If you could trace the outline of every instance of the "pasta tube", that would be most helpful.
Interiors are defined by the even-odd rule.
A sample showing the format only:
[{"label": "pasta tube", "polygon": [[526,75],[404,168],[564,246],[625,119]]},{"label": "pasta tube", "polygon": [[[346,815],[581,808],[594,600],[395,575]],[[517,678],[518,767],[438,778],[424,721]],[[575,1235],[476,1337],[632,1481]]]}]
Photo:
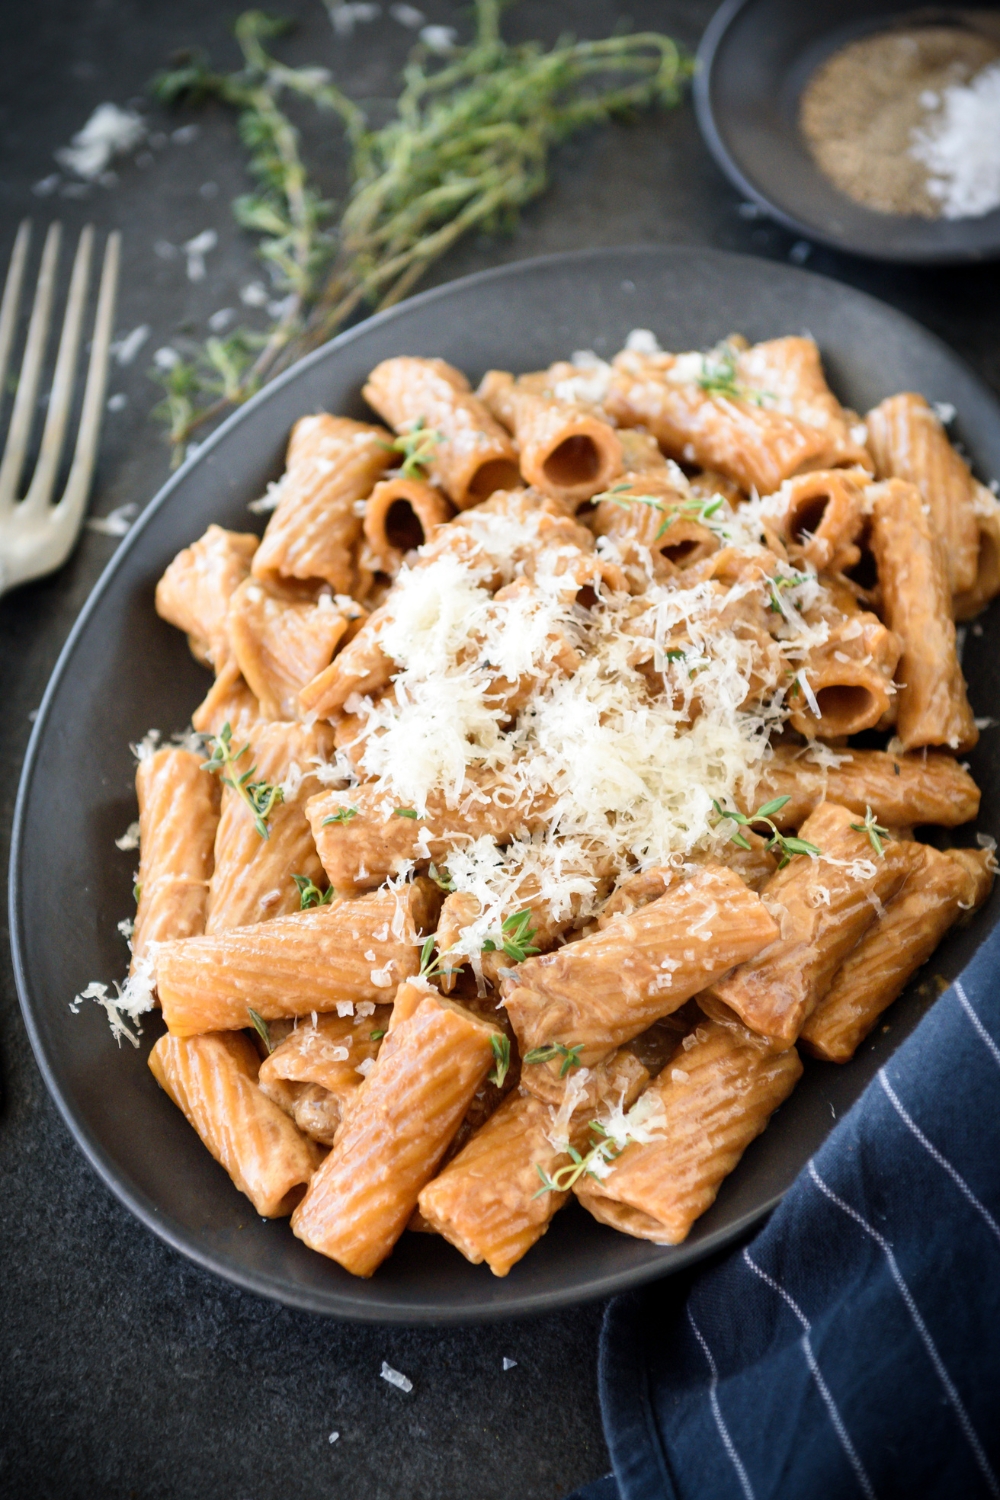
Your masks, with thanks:
[{"label": "pasta tube", "polygon": [[584,1175],[574,1189],[581,1203],[601,1222],[629,1234],[661,1244],[681,1244],[695,1221],[712,1205],[726,1176],[734,1169],[747,1146],[763,1131],[775,1109],[789,1096],[803,1070],[795,1049],[777,1050],[741,1026],[707,1021],[696,1028],[689,1047],[667,1066],[642,1097],[655,1096],[658,1108],[645,1119],[648,1131],[660,1137],[647,1143],[629,1142],[599,1181]]},{"label": "pasta tube", "polygon": [[941,853],[929,846],[919,846],[919,862],[900,891],[842,964],[829,990],[806,1021],[800,1039],[805,1050],[826,1061],[847,1062],[915,972],[928,960],[947,931],[963,914],[984,902],[994,880],[985,851],[954,851]]},{"label": "pasta tube", "polygon": [[324,791],[309,800],[306,809],[319,854],[331,882],[339,892],[353,892],[376,887],[410,862],[441,862],[449,851],[487,834],[504,844],[524,828],[531,832],[545,825],[554,797],[537,796],[529,802],[510,804],[493,801],[491,794],[496,784],[490,772],[469,772],[457,806],[449,807],[445,792],[431,792],[425,816],[414,816],[415,810],[398,807],[392,794],[375,784],[364,784],[346,791]]},{"label": "pasta tube", "polygon": [[955,629],[951,615],[951,597],[940,543],[933,533],[919,491],[912,485],[892,478],[874,492],[871,544],[877,563],[887,624],[902,642],[896,731],[905,750],[941,744],[962,752],[976,744],[978,736],[956,652]]},{"label": "pasta tube", "polygon": [[299,875],[322,886],[326,883],[305,811],[308,799],[320,790],[320,783],[310,767],[315,760],[326,760],[323,751],[329,748],[329,733],[285,723],[275,723],[261,728],[234,765],[237,777],[254,767],[254,781],[283,786],[282,799],[275,804],[266,821],[267,838],[262,838],[251,813],[241,796],[229,785],[223,788],[222,811],[216,836],[214,869],[209,890],[206,932],[212,934],[286,915],[300,910],[300,893],[292,876]]},{"label": "pasta tube", "polygon": [[539,388],[536,382],[515,380],[508,372],[487,371],[477,393],[492,414],[513,433],[520,455],[520,470],[528,484],[573,508],[605,488],[623,471],[623,449],[616,431],[584,404],[559,398],[550,387]]},{"label": "pasta tube", "polygon": [[356,900],[340,900],[265,923],[161,945],[156,954],[156,980],[164,1017],[171,1031],[179,1035],[246,1027],[249,1007],[268,1020],[334,1010],[339,1002],[382,1002],[396,985],[418,971],[420,933],[433,929],[439,894],[431,881],[419,880],[396,891],[379,892]]},{"label": "pasta tube", "polygon": [[890,397],[867,414],[868,444],[881,479],[897,478],[916,486],[930,510],[930,528],[943,544],[950,593],[960,593],[972,588],[976,579],[979,536],[975,503],[976,484],[967,465],[950,443],[940,419],[922,396],[911,392]]},{"label": "pasta tube", "polygon": [[140,857],[138,880],[138,903],[132,938],[132,972],[151,943],[200,934],[204,930],[209,882],[213,867],[213,849],[219,817],[219,788],[214,778],[201,768],[201,758],[184,749],[164,748],[140,760],[136,773],[136,789],[139,807]]},{"label": "pasta tube", "polygon": [[804,474],[787,481],[767,505],[782,508],[779,525],[782,536],[795,555],[800,556],[821,572],[844,573],[857,565],[862,557],[857,540],[865,528],[865,489],[870,479],[866,473],[841,470],[829,470]]},{"label": "pasta tube", "polygon": [[613,537],[621,548],[630,541],[648,551],[653,560],[655,576],[674,576],[682,569],[702,561],[719,550],[719,541],[711,529],[691,513],[692,496],[674,482],[674,475],[654,473],[634,477],[626,476],[607,498],[601,499],[593,511],[591,524],[596,535]]},{"label": "pasta tube", "polygon": [[299,707],[302,713],[313,718],[335,718],[354,694],[366,695],[378,692],[389,684],[395,668],[393,661],[381,648],[379,636],[389,617],[389,612],[383,604],[367,617],[355,635],[328,666],[302,688],[299,694]]},{"label": "pasta tube", "polygon": [[355,1275],[369,1277],[391,1252],[475,1094],[494,1061],[493,1039],[502,1036],[500,1029],[441,996],[427,996],[409,1019],[390,1032],[329,1156],[291,1219],[294,1233],[311,1248],[334,1259]]},{"label": "pasta tube", "polygon": [[257,536],[227,531],[212,524],[200,539],[177,555],[157,584],[155,603],[157,613],[168,622],[187,633],[192,653],[202,664],[211,666],[218,673],[225,667],[231,656],[227,624],[229,600],[247,575],[258,546]]},{"label": "pasta tube", "polygon": [[755,487],[761,495],[773,493],[787,477],[809,470],[858,465],[870,471],[872,460],[851,429],[849,419],[826,385],[817,348],[810,338],[783,338],[749,348],[735,338],[713,354],[647,354],[628,350],[618,354],[605,406],[611,416],[622,426],[645,425],[670,456],[719,471],[747,491]]},{"label": "pasta tube", "polygon": [[298,692],[329,665],[336,648],[348,629],[348,619],[339,611],[328,592],[314,599],[249,577],[235,592],[229,606],[227,621],[232,651],[241,672],[258,700],[263,717],[273,720],[291,720],[300,717]]},{"label": "pasta tube", "polygon": [[[737,965],[776,940],[779,929],[761,901],[734,873],[719,865],[707,865],[686,879],[665,871],[664,894],[629,913],[614,916],[600,932],[517,966],[517,978],[505,984],[505,1003],[524,1060],[522,1084],[539,1097],[558,1100],[565,1093],[567,1075],[574,1065],[590,1067]],[[547,1054],[534,1063],[527,1061],[536,1048]]]},{"label": "pasta tube", "polygon": [[780,935],[771,945],[735,969],[732,974],[712,984],[708,998],[723,1002],[751,1029],[786,1045],[795,1041],[807,1016],[829,989],[837,969],[874,920],[881,905],[895,895],[914,866],[919,846],[906,842],[891,842],[877,855],[857,815],[832,803],[823,803],[803,824],[798,835],[821,850],[819,858],[801,855],[773,876],[762,893],[769,909],[780,917]]},{"label": "pasta tube", "polygon": [[259,1084],[265,1094],[290,1114],[307,1134],[331,1146],[343,1113],[362,1084],[365,1073],[358,1070],[376,1057],[391,1014],[391,1007],[363,1005],[364,1015],[322,1015],[290,1032],[260,1065]]},{"label": "pasta tube", "polygon": [[[878,725],[894,706],[895,692],[893,678],[901,653],[901,640],[873,614],[855,609],[846,615],[834,608],[824,612],[829,616],[826,640],[804,653],[803,665],[790,687],[790,722],[797,731],[811,739],[818,736],[836,738],[855,734]],[[813,612],[806,616],[808,624],[814,623]]]},{"label": "pasta tube", "polygon": [[[569,1200],[569,1190],[539,1193],[542,1172],[550,1179],[571,1161],[566,1146],[584,1147],[590,1120],[598,1107],[586,1100],[561,1121],[549,1105],[521,1090],[511,1093],[445,1168],[422,1190],[418,1202],[422,1217],[475,1265],[486,1261],[494,1275],[502,1278],[547,1230],[556,1212]],[[648,1081],[649,1073],[621,1052],[602,1066],[607,1075],[603,1099],[628,1108]],[[618,1058],[629,1065],[617,1068]]]},{"label": "pasta tube", "polygon": [[802,750],[780,745],[773,749],[772,758],[764,763],[753,803],[741,802],[741,810],[747,814],[766,801],[788,796],[789,801],[772,815],[779,829],[797,828],[822,801],[836,803],[863,817],[868,807],[872,808],[878,821],[893,828],[930,823],[951,827],[973,820],[979,812],[980,792],[969,772],[948,754],[895,755],[873,750],[838,750],[832,758],[839,762],[826,767],[804,758]]},{"label": "pasta tube", "polygon": [[287,1216],[306,1188],[323,1154],[257,1086],[258,1056],[251,1042],[239,1032],[183,1038],[166,1034],[159,1039],[149,1055],[149,1066],[161,1087],[184,1114],[215,1159],[225,1168],[237,1188],[249,1198],[258,1214],[268,1219]]},{"label": "pasta tube", "polygon": [[192,715],[192,726],[198,733],[214,736],[220,733],[225,724],[229,723],[235,740],[241,743],[252,732],[264,724],[258,701],[247,685],[234,661],[230,661],[216,679],[205,698]]},{"label": "pasta tube", "polygon": [[375,487],[366,503],[363,529],[370,548],[370,557],[375,569],[395,578],[406,555],[426,542],[438,527],[448,521],[453,512],[448,502],[438,489],[428,483],[399,475],[380,481]]},{"label": "pasta tube", "polygon": [[352,594],[360,581],[353,554],[363,526],[355,506],[366,498],[390,461],[389,435],[381,428],[322,413],[300,419],[293,429],[288,449],[286,473],[280,482],[279,498],[253,562],[254,576],[262,580],[286,578],[327,581],[336,593]]},{"label": "pasta tube", "polygon": [[489,498],[496,490],[507,490],[521,484],[516,450],[509,436],[471,390],[465,375],[442,360],[400,356],[383,361],[371,373],[362,393],[369,404],[399,435],[426,429],[430,475],[461,511]]},{"label": "pasta tube", "polygon": [[979,539],[976,576],[972,588],[953,597],[953,611],[956,621],[963,622],[972,618],[983,610],[1000,592],[1000,502],[983,486],[977,484],[977,520]]}]

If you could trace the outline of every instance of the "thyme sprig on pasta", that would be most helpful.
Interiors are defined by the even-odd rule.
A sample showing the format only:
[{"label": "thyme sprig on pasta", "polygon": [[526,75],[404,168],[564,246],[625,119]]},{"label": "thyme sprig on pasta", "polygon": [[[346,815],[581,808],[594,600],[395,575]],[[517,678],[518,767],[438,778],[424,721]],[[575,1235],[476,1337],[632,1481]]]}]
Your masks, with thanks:
[{"label": "thyme sprig on pasta", "polygon": [[850,824],[851,829],[860,833],[866,834],[875,854],[880,857],[884,857],[884,846],[882,840],[889,837],[889,830],[878,823],[871,807],[867,805],[865,817],[863,822]]},{"label": "thyme sprig on pasta", "polygon": [[454,966],[447,961],[451,956],[451,950],[438,954],[435,960],[434,956],[436,942],[436,936],[432,934],[425,941],[421,949],[420,962],[418,977],[429,982],[444,975],[451,975],[454,971]]},{"label": "thyme sprig on pasta", "polygon": [[706,393],[749,402],[757,406],[763,406],[765,399],[773,399],[773,393],[753,390],[742,385],[737,378],[737,351],[727,342],[716,351],[713,363],[708,355],[703,357],[701,374],[695,383]]},{"label": "thyme sprig on pasta", "polygon": [[227,721],[218,735],[209,742],[213,747],[210,758],[203,763],[202,768],[220,774],[221,781],[238,795],[250,812],[257,832],[262,839],[269,840],[268,820],[276,806],[283,801],[282,789],[263,780],[252,781],[256,768],[255,764],[241,774],[237,774],[237,762],[250,751],[249,741],[233,753],[231,724]]},{"label": "thyme sprig on pasta", "polygon": [[626,509],[633,504],[641,504],[663,513],[664,518],[653,541],[658,542],[677,519],[693,519],[708,526],[721,507],[727,504],[724,496],[718,494],[708,498],[691,497],[680,502],[668,504],[654,496],[628,493],[630,486],[627,481],[592,497],[592,504],[607,500]]},{"label": "thyme sprig on pasta", "polygon": [[563,1059],[559,1077],[564,1079],[571,1068],[581,1066],[580,1056],[583,1046],[582,1042],[570,1048],[557,1042],[532,1049],[524,1055],[524,1063],[529,1064],[542,1064],[559,1058]]},{"label": "thyme sprig on pasta", "polygon": [[[538,930],[531,926],[532,913],[529,907],[507,917],[501,924],[502,935],[500,948],[513,962],[520,963],[540,951],[536,946],[532,946],[531,942]],[[486,938],[482,945],[482,952],[496,952],[498,945],[492,938]]]},{"label": "thyme sprig on pasta", "polygon": [[[176,459],[194,432],[249,397],[266,380],[330,337],[363,306],[386,308],[403,299],[437,260],[468,233],[512,231],[522,208],[546,188],[548,159],[553,147],[580,129],[677,103],[693,65],[670,38],[652,31],[589,41],[562,38],[548,51],[540,43],[509,44],[498,29],[502,0],[475,0],[476,31],[473,40],[439,61],[423,43],[411,54],[393,119],[373,130],[363,110],[333,83],[326,67],[284,65],[268,48],[287,24],[250,9],[234,25],[244,64],[232,74],[216,72],[205,55],[194,53],[152,81],[153,94],[167,104],[215,99],[239,112],[239,128],[257,190],[234,200],[233,211],[240,226],[260,236],[258,251],[269,265],[281,303],[281,314],[264,337],[243,328],[208,344],[159,377],[167,392],[158,414],[168,422]],[[325,117],[340,120],[350,152],[350,185],[336,226],[331,203],[310,180],[296,129],[286,111],[287,100],[308,101]]]},{"label": "thyme sprig on pasta", "polygon": [[491,1046],[496,1064],[487,1077],[497,1088],[502,1087],[510,1067],[511,1057],[510,1040],[505,1036],[494,1034],[491,1038]]},{"label": "thyme sprig on pasta", "polygon": [[336,813],[323,818],[321,826],[345,824],[358,815],[358,808],[354,806],[341,809]]},{"label": "thyme sprig on pasta", "polygon": [[405,478],[424,479],[433,461],[436,448],[444,440],[439,432],[426,426],[426,419],[420,416],[409,430],[401,434],[390,444],[384,446],[405,456],[399,472]]},{"label": "thyme sprig on pasta", "polygon": [[263,1041],[269,1054],[274,1050],[270,1037],[269,1028],[263,1017],[254,1009],[248,1006],[247,1010],[251,1024]]},{"label": "thyme sprig on pasta", "polygon": [[784,869],[794,855],[821,856],[821,850],[809,841],[782,833],[772,821],[774,814],[782,809],[790,799],[789,795],[784,795],[767,802],[750,815],[745,815],[737,811],[723,808],[717,800],[713,799],[713,806],[719,818],[733,821],[739,826],[731,835],[730,842],[747,851],[753,847],[739,829],[762,823],[772,830],[765,846],[768,851],[780,851],[778,869]]},{"label": "thyme sprig on pasta", "polygon": [[332,885],[322,892],[309,876],[294,874],[290,877],[295,884],[300,896],[300,911],[329,904],[334,895],[334,889]]},{"label": "thyme sprig on pasta", "polygon": [[600,1173],[594,1170],[596,1164],[610,1165],[623,1149],[605,1131],[598,1121],[591,1121],[589,1127],[592,1133],[598,1134],[599,1138],[583,1156],[573,1145],[567,1143],[567,1151],[571,1158],[570,1162],[550,1175],[536,1162],[536,1168],[543,1185],[532,1197],[536,1199],[550,1192],[567,1192],[586,1174],[600,1181]]}]

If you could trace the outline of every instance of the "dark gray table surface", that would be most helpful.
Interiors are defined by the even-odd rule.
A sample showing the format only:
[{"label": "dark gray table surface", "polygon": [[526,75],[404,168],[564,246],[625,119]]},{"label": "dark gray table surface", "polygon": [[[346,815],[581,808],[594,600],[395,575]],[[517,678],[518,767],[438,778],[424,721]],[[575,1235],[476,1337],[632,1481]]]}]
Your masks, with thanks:
[{"label": "dark gray table surface", "polygon": [[[535,1321],[443,1332],[350,1326],[293,1312],[235,1290],[190,1265],[135,1223],[86,1166],[44,1090],[21,1023],[7,959],[0,972],[2,1107],[0,1118],[0,1239],[3,1275],[0,1323],[0,1492],[5,1496],[255,1500],[276,1495],[370,1500],[552,1500],[607,1469],[596,1393],[597,1305]],[[71,237],[85,221],[125,233],[118,334],[148,322],[151,339],[131,367],[113,366],[109,391],[127,396],[125,408],[107,414],[91,513],[148,501],[169,472],[166,446],[148,414],[158,395],[147,375],[152,352],[185,331],[204,336],[206,320],[262,271],[229,217],[228,201],[247,186],[232,118],[213,108],[153,122],[161,130],[197,120],[197,140],[163,146],[146,167],[126,161],[114,186],[91,188],[86,198],[32,193],[54,169],[53,156],[104,99],[126,104],[176,49],[198,43],[231,67],[237,58],[229,27],[240,7],[195,0],[5,0],[0,95],[0,267],[5,265],[19,218],[62,219]],[[944,336],[1000,391],[1000,277],[993,267],[928,272],[873,265],[804,245],[746,211],[711,162],[689,106],[577,139],[556,153],[550,189],[509,240],[469,240],[433,271],[436,283],[502,261],[585,245],[646,242],[703,244],[800,262],[884,297]],[[63,571],[0,601],[0,775],[4,856],[30,718],[70,625],[117,542],[87,530]],[[413,34],[387,14],[335,40],[320,0],[280,0],[271,8],[299,19],[284,56],[328,64],[354,97],[388,99]],[[527,0],[504,18],[508,36],[553,38],[567,26],[583,36],[606,35],[619,23],[668,31],[693,48],[714,7],[713,0]],[[177,244],[211,226],[219,233],[204,282],[187,281],[182,257],[166,261],[152,250],[158,239]],[[312,129],[307,146],[332,196],[343,190],[344,157],[335,131],[324,139]],[[467,26],[467,10],[446,0],[419,0],[430,21]],[[383,1358],[414,1380],[408,1396],[379,1378]]]}]

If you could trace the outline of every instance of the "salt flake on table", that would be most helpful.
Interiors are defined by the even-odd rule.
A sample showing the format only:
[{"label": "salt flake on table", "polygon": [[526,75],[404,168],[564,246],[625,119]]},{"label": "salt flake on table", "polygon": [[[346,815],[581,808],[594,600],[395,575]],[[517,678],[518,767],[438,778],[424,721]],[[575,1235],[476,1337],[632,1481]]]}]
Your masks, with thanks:
[{"label": "salt flake on table", "polygon": [[381,1377],[407,1394],[413,1390],[413,1383],[410,1379],[384,1361],[382,1361]]},{"label": "salt flake on table", "polygon": [[100,177],[113,157],[131,150],[144,139],[146,128],[140,116],[133,111],[122,110],[114,104],[106,102],[97,106],[81,130],[72,137],[70,146],[57,149],[54,155],[59,165],[87,181],[94,181]]}]

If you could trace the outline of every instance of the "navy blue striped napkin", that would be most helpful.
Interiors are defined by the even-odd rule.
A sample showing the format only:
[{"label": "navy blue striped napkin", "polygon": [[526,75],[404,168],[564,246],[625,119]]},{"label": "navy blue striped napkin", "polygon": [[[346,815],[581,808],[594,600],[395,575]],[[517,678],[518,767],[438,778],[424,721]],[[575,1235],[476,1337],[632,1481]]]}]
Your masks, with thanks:
[{"label": "navy blue striped napkin", "polygon": [[745,1247],[686,1278],[674,1278],[610,1304],[602,1337],[600,1376],[602,1411],[615,1474],[577,1492],[577,1500],[855,1500],[955,1500],[1000,1494],[1000,995],[995,958],[986,950],[941,998],[815,1155],[766,1225]]}]

